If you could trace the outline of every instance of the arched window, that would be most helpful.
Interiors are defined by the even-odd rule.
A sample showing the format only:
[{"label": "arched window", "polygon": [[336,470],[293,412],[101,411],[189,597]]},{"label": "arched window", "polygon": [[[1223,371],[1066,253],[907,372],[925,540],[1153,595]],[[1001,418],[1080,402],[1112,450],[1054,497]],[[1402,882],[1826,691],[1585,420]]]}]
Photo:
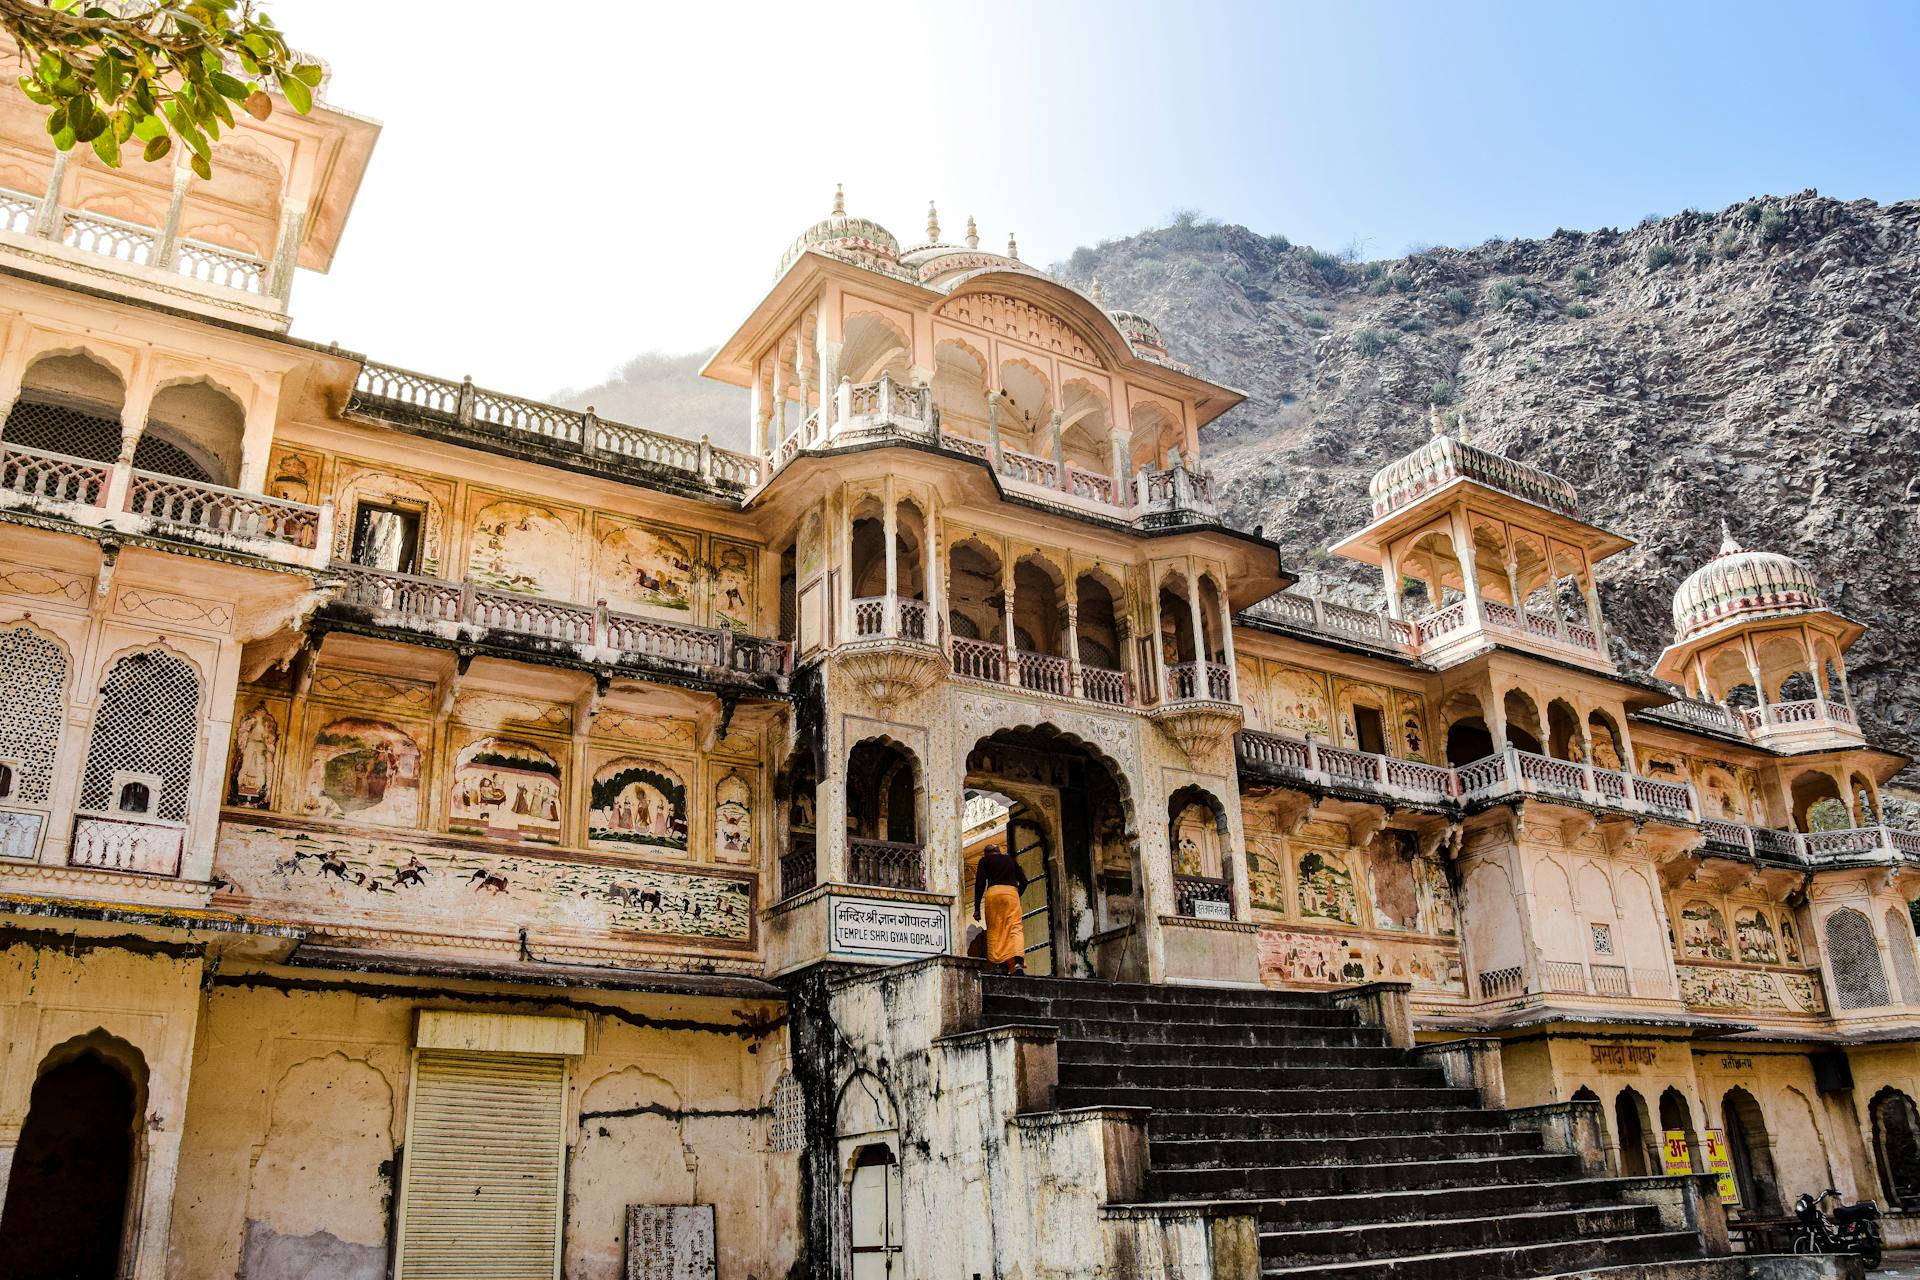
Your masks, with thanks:
[{"label": "arched window", "polygon": [[1579,718],[1570,704],[1559,698],[1549,703],[1548,711],[1549,729],[1549,754],[1560,760],[1577,762],[1584,760],[1585,752],[1582,743]]},{"label": "arched window", "polygon": [[869,739],[856,744],[848,756],[846,791],[849,875],[856,883],[917,890],[925,886],[919,764],[911,752],[889,739]]},{"label": "arched window", "polygon": [[145,813],[167,821],[183,821],[187,815],[198,732],[199,678],[193,667],[182,659],[159,649],[128,654],[114,663],[103,685],[91,735],[79,807],[96,812],[119,810],[129,780],[149,788]]},{"label": "arched window", "polygon": [[1531,697],[1519,689],[1510,689],[1504,695],[1504,710],[1507,723],[1507,738],[1510,745],[1521,751],[1540,755],[1542,746],[1541,725],[1537,705]]},{"label": "arched window", "polygon": [[1881,1007],[1890,1003],[1888,983],[1870,921],[1863,913],[1844,907],[1828,915],[1825,924],[1825,948],[1842,1009],[1859,1009]]},{"label": "arched window", "polygon": [[1901,998],[1907,1004],[1920,1004],[1920,964],[1916,960],[1914,927],[1910,915],[1902,909],[1889,907],[1885,915],[1888,950]]},{"label": "arched window", "polygon": [[9,785],[0,788],[0,796],[20,805],[46,805],[64,719],[69,665],[65,649],[55,640],[26,626],[0,630],[0,685],[7,693],[0,701],[0,757],[8,761]]},{"label": "arched window", "polygon": [[1654,1171],[1649,1152],[1649,1117],[1645,1101],[1636,1089],[1630,1087],[1621,1089],[1615,1100],[1616,1134],[1619,1146],[1620,1174],[1627,1177],[1645,1176]]}]

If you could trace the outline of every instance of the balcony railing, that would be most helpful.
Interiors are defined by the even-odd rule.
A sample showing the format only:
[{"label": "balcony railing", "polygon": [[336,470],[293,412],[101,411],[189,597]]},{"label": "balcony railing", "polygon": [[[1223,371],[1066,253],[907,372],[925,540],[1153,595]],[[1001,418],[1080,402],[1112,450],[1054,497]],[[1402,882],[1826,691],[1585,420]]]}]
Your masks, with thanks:
[{"label": "balcony railing", "polygon": [[957,676],[999,684],[1011,684],[1027,690],[1059,696],[1074,697],[1111,706],[1125,706],[1133,703],[1131,679],[1123,672],[1091,665],[1076,666],[1066,657],[1021,650],[1009,653],[1001,644],[955,636],[947,641],[952,669]]},{"label": "balcony railing", "polygon": [[335,564],[341,582],[338,601],[378,612],[389,621],[431,634],[444,634],[449,623],[479,633],[496,632],[605,652],[618,651],[620,663],[724,671],[747,677],[775,677],[788,674],[791,651],[786,643],[748,635],[728,628],[706,628],[619,613],[602,604],[587,606],[348,564]]},{"label": "balcony railing", "polygon": [[77,814],[68,855],[69,865],[161,877],[176,877],[180,874],[186,829],[183,824],[131,819],[121,815]]},{"label": "balcony railing", "polygon": [[1071,673],[1069,660],[1063,657],[1027,651],[1015,650],[1014,667],[1020,686],[1033,691],[1065,696],[1071,693]]},{"label": "balcony railing", "polygon": [[908,890],[925,890],[926,884],[924,848],[920,844],[857,838],[848,838],[849,880],[861,885]]},{"label": "balcony railing", "polygon": [[815,887],[817,876],[817,859],[815,845],[810,838],[796,839],[796,847],[779,859],[780,895],[782,900],[796,896]]},{"label": "balcony railing", "polygon": [[[330,534],[330,508],[288,501],[217,485],[58,454],[0,441],[0,498],[10,494],[55,515],[70,516],[72,506],[106,509],[117,502],[119,513],[140,518],[155,535],[198,533],[298,552],[303,562],[321,563]],[[124,485],[124,497],[115,496],[118,485]]]},{"label": "balcony railing", "polygon": [[1236,737],[1236,748],[1242,762],[1266,766],[1322,785],[1364,790],[1392,797],[1428,803],[1487,800],[1515,793],[1548,793],[1611,809],[1689,820],[1694,810],[1691,787],[1511,749],[1456,768],[1322,744],[1308,739],[1244,729]]},{"label": "balcony railing", "polygon": [[1702,824],[1710,845],[1729,851],[1742,851],[1750,855],[1772,855],[1813,865],[1862,857],[1920,861],[1920,834],[1880,825],[1803,833],[1717,819],[1706,819]]},{"label": "balcony railing", "polygon": [[956,636],[950,642],[950,656],[955,673],[960,676],[999,683],[1006,682],[1006,651],[1002,645]]},{"label": "balcony railing", "polygon": [[1347,607],[1297,592],[1281,592],[1246,609],[1244,615],[1256,621],[1264,620],[1410,655],[1455,642],[1480,631],[1511,634],[1530,642],[1605,657],[1604,647],[1596,630],[1585,624],[1525,611],[1496,600],[1482,600],[1481,626],[1476,629],[1467,601],[1457,601],[1414,621],[1395,619],[1383,613]]},{"label": "balcony railing", "polygon": [[1231,669],[1224,664],[1211,662],[1189,662],[1167,666],[1167,692],[1169,701],[1204,701],[1233,702],[1232,676]]},{"label": "balcony railing", "polygon": [[348,410],[378,417],[404,416],[438,422],[606,462],[630,464],[651,472],[672,472],[688,482],[742,493],[760,479],[760,463],[750,456],[715,448],[707,439],[691,440],[605,420],[595,415],[476,387],[470,379],[453,381],[371,362],[364,364],[348,401]]},{"label": "balcony railing", "polygon": [[1174,883],[1177,914],[1184,917],[1210,919],[1229,920],[1233,917],[1231,881],[1223,878],[1175,874]]},{"label": "balcony railing", "polygon": [[1843,703],[1822,698],[1775,703],[1752,707],[1730,709],[1734,719],[1748,734],[1757,734],[1772,728],[1814,727],[1827,723],[1855,730],[1857,722],[1852,710]]},{"label": "balcony railing", "polygon": [[[161,230],[90,210],[59,210],[47,235],[67,247],[132,265],[162,269],[199,282],[262,296],[266,291],[269,263],[255,255],[182,237],[173,243],[169,262]],[[42,209],[42,198],[8,188],[0,188],[0,230],[26,235],[33,234]]]},{"label": "balcony railing", "polygon": [[1080,694],[1086,700],[1113,705],[1125,705],[1131,701],[1129,679],[1125,672],[1083,664],[1080,669]]}]

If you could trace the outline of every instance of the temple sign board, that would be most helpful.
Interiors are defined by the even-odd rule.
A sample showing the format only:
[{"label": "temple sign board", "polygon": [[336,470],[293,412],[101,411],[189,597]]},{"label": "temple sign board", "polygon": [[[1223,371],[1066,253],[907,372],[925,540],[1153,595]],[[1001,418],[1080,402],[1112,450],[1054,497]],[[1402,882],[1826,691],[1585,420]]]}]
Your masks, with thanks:
[{"label": "temple sign board", "polygon": [[715,1280],[717,1273],[714,1205],[636,1204],[627,1207],[627,1280]]}]

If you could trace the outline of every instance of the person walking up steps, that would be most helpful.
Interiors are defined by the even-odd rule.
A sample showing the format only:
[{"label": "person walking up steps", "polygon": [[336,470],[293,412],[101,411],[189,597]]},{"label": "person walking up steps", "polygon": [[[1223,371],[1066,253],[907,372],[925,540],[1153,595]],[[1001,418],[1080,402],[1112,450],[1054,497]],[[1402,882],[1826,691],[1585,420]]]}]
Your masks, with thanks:
[{"label": "person walking up steps", "polygon": [[1013,974],[1025,975],[1021,895],[1028,882],[1015,859],[997,845],[990,845],[985,850],[976,869],[973,914],[975,922],[981,921],[984,901],[987,956],[990,962]]}]

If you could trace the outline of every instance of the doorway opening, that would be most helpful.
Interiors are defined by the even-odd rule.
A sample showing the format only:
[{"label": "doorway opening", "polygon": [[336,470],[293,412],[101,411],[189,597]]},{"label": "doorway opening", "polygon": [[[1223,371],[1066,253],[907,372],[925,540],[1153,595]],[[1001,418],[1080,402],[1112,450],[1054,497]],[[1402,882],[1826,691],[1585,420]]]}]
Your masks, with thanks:
[{"label": "doorway opening", "polygon": [[141,1109],[140,1087],[122,1066],[94,1048],[86,1048],[45,1068],[32,1089],[28,1113],[15,1149],[0,1222],[0,1257],[7,1260],[6,1274],[28,1280],[115,1280],[119,1276],[135,1159],[134,1128]]}]

